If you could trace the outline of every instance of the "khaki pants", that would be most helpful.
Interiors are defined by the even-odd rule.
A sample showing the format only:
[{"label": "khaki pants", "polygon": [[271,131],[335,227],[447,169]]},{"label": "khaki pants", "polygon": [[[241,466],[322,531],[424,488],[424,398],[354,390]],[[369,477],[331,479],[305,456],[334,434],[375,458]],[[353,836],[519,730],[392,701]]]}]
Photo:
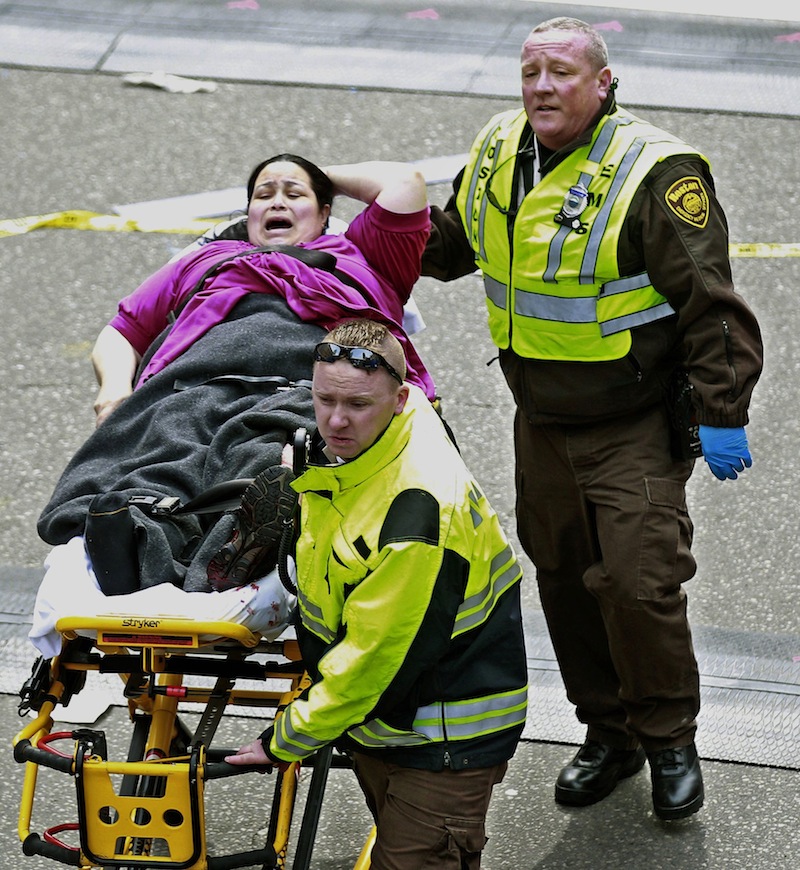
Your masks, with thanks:
[{"label": "khaki pants", "polygon": [[621,419],[584,426],[532,425],[518,411],[515,423],[518,531],[522,545],[535,564],[543,609],[567,691],[581,721],[588,725],[588,737],[618,748],[633,748],[639,743],[650,750],[688,744],[693,739],[699,703],[699,678],[686,611],[686,599],[682,584],[693,576],[696,565],[690,550],[693,530],[685,502],[685,487],[693,463],[672,460],[669,447],[669,431],[665,409],[659,406]]},{"label": "khaki pants", "polygon": [[478,769],[431,771],[406,768],[360,753],[354,753],[354,769],[377,827],[377,838],[370,857],[373,870],[478,870],[486,840],[485,819],[494,785],[502,781],[508,766],[505,762],[495,767]]}]

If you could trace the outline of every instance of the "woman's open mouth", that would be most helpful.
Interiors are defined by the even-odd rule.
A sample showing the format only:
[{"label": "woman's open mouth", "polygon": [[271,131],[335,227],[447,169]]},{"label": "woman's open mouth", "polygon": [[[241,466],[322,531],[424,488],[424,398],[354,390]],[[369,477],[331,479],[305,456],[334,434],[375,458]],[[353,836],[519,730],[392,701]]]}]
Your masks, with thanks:
[{"label": "woman's open mouth", "polygon": [[285,218],[271,218],[265,222],[265,230],[269,232],[275,230],[291,229],[293,225],[289,219]]}]

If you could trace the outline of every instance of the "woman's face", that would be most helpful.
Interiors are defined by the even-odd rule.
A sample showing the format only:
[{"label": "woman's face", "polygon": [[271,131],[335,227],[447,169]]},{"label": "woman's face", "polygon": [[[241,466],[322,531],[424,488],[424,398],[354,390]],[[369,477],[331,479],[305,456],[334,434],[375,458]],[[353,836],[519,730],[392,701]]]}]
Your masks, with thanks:
[{"label": "woman's face", "polygon": [[260,246],[277,244],[292,245],[313,240],[322,234],[330,212],[330,206],[320,207],[309,176],[303,168],[291,162],[274,162],[264,167],[257,177],[248,209],[247,227],[249,240],[252,244]]}]

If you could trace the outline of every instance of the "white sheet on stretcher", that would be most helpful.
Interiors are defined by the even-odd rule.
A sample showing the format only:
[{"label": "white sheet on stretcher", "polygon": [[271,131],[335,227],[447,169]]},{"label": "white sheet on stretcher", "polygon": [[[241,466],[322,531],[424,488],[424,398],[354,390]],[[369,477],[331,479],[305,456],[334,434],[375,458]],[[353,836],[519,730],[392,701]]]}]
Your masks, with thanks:
[{"label": "white sheet on stretcher", "polygon": [[123,595],[107,596],[102,593],[87,555],[82,537],[76,537],[65,544],[54,547],[45,561],[46,572],[36,597],[29,639],[44,657],[51,658],[61,652],[62,637],[55,629],[57,620],[62,617],[115,615],[153,617],[191,617],[199,621],[227,621],[240,624],[272,641],[287,628],[297,599],[283,587],[276,570],[254,582],[222,592],[188,592],[167,583]]}]

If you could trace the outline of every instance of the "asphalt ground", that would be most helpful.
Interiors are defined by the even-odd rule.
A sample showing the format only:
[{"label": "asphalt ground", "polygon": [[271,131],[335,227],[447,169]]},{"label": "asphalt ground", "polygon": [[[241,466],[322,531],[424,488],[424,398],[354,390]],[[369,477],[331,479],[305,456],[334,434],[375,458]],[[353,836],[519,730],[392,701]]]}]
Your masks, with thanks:
[{"label": "asphalt ground", "polygon": [[[417,161],[463,153],[488,115],[518,103],[507,85],[490,95],[451,93],[443,85],[410,91],[378,85],[301,82],[277,82],[239,81],[217,74],[214,93],[180,94],[123,84],[121,72],[155,68],[140,64],[117,70],[46,61],[40,53],[27,64],[0,53],[0,142],[6,170],[0,174],[0,220],[79,209],[111,215],[115,206],[241,186],[251,167],[268,154],[293,149],[320,163],[374,159]],[[732,637],[732,681],[744,684],[750,667],[764,683],[759,643],[782,649],[782,677],[773,692],[796,698],[800,650],[796,563],[800,550],[797,527],[800,316],[794,298],[800,275],[796,250],[799,168],[796,152],[797,120],[780,103],[786,90],[767,91],[758,75],[781,64],[781,76],[794,80],[783,41],[771,63],[754,64],[747,85],[736,79],[742,96],[761,93],[763,113],[678,108],[672,101],[626,102],[709,155],[737,252],[758,250],[766,256],[738,256],[733,260],[736,285],[758,314],[765,337],[766,364],[747,428],[755,463],[737,482],[720,483],[699,466],[689,486],[699,572],[688,588],[691,620],[700,638]],[[95,336],[114,311],[116,302],[189,240],[182,234],[95,232],[57,228],[0,238],[0,410],[0,577],[5,613],[2,672],[8,678],[47,547],[35,534],[35,521],[65,463],[92,429],[94,384],[88,357]],[[754,693],[737,696],[725,715],[717,711],[698,741],[706,760],[707,804],[698,816],[678,824],[659,824],[651,814],[646,773],[631,779],[599,805],[581,811],[555,807],[552,780],[574,750],[575,726],[563,697],[558,722],[567,724],[553,736],[525,739],[492,806],[486,868],[795,868],[800,865],[800,793],[796,742],[800,726],[794,706],[775,726],[784,754],[773,764],[761,761],[769,739]],[[428,326],[416,341],[444,396],[445,410],[469,463],[510,530],[514,528],[510,422],[513,410],[485,328],[480,282],[474,275],[446,286],[423,278],[414,292]],[[64,48],[102,42],[79,14],[86,6],[105,6],[104,15],[129,16],[186,12],[186,4],[0,3],[0,50],[22,16],[43,39],[54,39],[46,14],[51,12]],[[368,820],[349,773],[336,771],[329,784],[313,867],[351,867]],[[0,866],[42,868],[53,862],[21,856],[15,829],[21,770],[8,753],[0,756],[5,799],[0,807]],[[217,842],[252,836],[263,794],[258,779],[238,807],[224,798],[219,807]],[[351,4],[304,3],[296,9],[342,34]],[[41,807],[45,825],[66,820],[70,782],[45,787]],[[656,41],[663,16],[617,11],[596,20],[618,20]],[[540,634],[541,618],[533,571],[528,564],[524,601],[529,633]],[[0,697],[0,726],[9,739],[21,726],[7,679]],[[678,57],[681,32],[691,41],[702,26],[699,18],[671,16],[670,42]],[[370,45],[376,74],[397,61],[390,34]],[[531,24],[551,13],[552,4],[500,3],[517,21],[526,6]],[[694,76],[695,90],[713,103],[713,89],[705,87],[700,54],[680,72]],[[719,20],[715,47],[741,43],[739,27]],[[181,43],[175,56],[206,59],[206,79],[215,52]],[[256,732],[252,719],[231,720],[232,744]],[[406,6],[379,1],[374,7],[395,27]],[[100,722],[115,735],[123,732],[122,711],[115,707]],[[656,92],[669,93],[670,65],[661,65]],[[214,26],[224,3],[198,3]],[[431,201],[443,204],[448,186],[430,187]],[[437,5],[441,12],[478,7],[452,2]],[[428,69],[434,68],[435,38],[428,36]],[[232,37],[217,28],[214,42],[229,46]],[[626,105],[624,79],[617,96]]]}]

